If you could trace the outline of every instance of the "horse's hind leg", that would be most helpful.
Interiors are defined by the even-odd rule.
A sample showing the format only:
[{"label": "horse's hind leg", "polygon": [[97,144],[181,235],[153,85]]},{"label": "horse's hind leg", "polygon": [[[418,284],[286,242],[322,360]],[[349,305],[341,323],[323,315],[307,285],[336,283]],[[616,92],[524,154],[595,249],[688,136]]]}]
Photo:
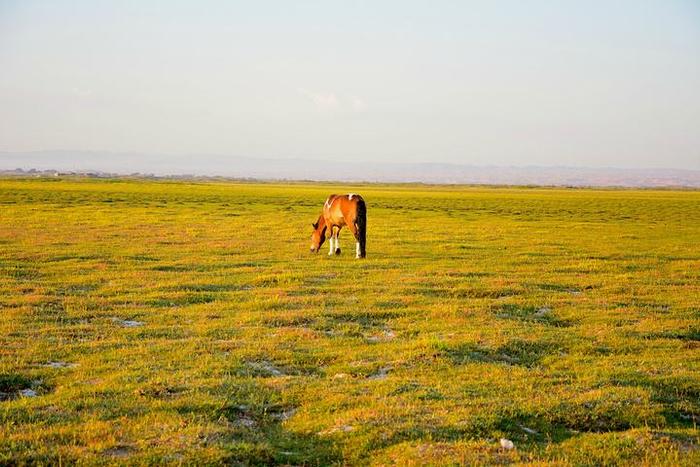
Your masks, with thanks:
[{"label": "horse's hind leg", "polygon": [[340,255],[341,253],[341,251],[339,243],[339,234],[341,229],[342,228],[338,227],[335,234],[335,253],[336,255]]},{"label": "horse's hind leg", "polygon": [[347,223],[348,227],[352,233],[356,240],[356,258],[361,258],[361,249],[358,229],[353,219],[353,222],[351,222]]}]

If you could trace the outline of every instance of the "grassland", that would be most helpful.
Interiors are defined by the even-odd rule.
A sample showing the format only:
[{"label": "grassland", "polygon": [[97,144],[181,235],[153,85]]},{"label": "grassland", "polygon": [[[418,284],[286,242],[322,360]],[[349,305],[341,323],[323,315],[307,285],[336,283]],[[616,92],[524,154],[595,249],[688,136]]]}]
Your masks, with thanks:
[{"label": "grassland", "polygon": [[[699,465],[700,457],[700,192],[481,188],[463,187],[281,185],[72,179],[0,179],[0,464],[117,463],[380,465],[509,463]],[[308,253],[310,226],[329,192],[360,192],[368,202],[368,259],[355,261],[348,231],[341,235],[342,256]],[[499,439],[512,440],[515,449],[502,449]]]}]

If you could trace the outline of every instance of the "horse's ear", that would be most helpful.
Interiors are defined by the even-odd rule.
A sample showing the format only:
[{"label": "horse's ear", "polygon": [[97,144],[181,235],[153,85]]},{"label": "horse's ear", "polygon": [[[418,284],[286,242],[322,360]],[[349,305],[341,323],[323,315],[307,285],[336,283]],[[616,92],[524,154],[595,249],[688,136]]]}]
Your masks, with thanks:
[{"label": "horse's ear", "polygon": [[314,222],[316,223],[312,223],[313,228],[316,229],[318,228],[318,222]]}]

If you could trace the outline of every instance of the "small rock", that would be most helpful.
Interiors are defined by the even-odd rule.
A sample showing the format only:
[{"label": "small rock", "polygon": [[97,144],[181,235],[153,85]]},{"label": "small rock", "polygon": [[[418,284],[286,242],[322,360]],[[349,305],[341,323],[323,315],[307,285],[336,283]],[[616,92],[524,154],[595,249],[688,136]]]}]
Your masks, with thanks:
[{"label": "small rock", "polygon": [[373,343],[384,342],[389,341],[395,338],[395,333],[389,329],[385,329],[380,335],[372,335],[374,336],[367,337],[367,341],[371,343]]},{"label": "small rock", "polygon": [[349,375],[345,373],[338,373],[333,375],[332,379],[344,379],[348,377]]},{"label": "small rock", "polygon": [[260,366],[263,370],[267,372],[273,376],[279,376],[283,375],[283,372],[270,363],[268,362],[261,362]]},{"label": "small rock", "polygon": [[271,418],[278,421],[285,421],[289,419],[295,414],[297,410],[294,408],[290,408],[286,410],[284,410],[284,411],[271,414]]},{"label": "small rock", "polygon": [[145,323],[141,322],[132,320],[125,320],[120,323],[125,327],[138,327],[143,325]]},{"label": "small rock", "polygon": [[512,364],[520,362],[520,359],[517,357],[515,357],[502,353],[498,355],[499,359],[508,363]]},{"label": "small rock", "polygon": [[37,396],[37,392],[31,389],[24,389],[20,391],[20,395],[24,397],[35,397]]},{"label": "small rock", "polygon": [[106,455],[119,458],[128,457],[133,451],[132,447],[119,445],[108,449],[102,452]]},{"label": "small rock", "polygon": [[368,377],[369,379],[376,380],[385,379],[391,369],[390,367],[383,367],[378,370],[377,373],[373,374]]},{"label": "small rock", "polygon": [[515,448],[514,443],[510,440],[503,438],[500,439],[500,447],[506,450],[511,450]]},{"label": "small rock", "polygon": [[528,434],[535,435],[539,433],[535,430],[522,425],[519,425],[521,429]]},{"label": "small rock", "polygon": [[284,375],[284,372],[276,367],[271,363],[267,361],[262,361],[258,362],[249,362],[248,365],[250,368],[258,372],[262,373],[266,376],[271,376],[275,377]]},{"label": "small rock", "polygon": [[695,423],[700,423],[700,416],[698,416],[693,414],[679,413],[680,417],[685,420],[691,420]]},{"label": "small rock", "polygon": [[255,426],[256,424],[255,420],[251,418],[247,417],[242,417],[237,420],[237,421],[239,425],[247,428],[251,428]]},{"label": "small rock", "polygon": [[115,317],[112,318],[112,322],[113,321],[124,327],[138,327],[143,325],[145,323],[137,321],[133,320],[123,320],[119,318]]},{"label": "small rock", "polygon": [[542,317],[550,313],[551,311],[551,309],[547,307],[542,307],[538,309],[534,314],[535,317]]},{"label": "small rock", "polygon": [[324,430],[318,433],[319,435],[324,436],[333,434],[339,432],[348,432],[352,431],[355,427],[348,425],[341,425],[343,426],[330,428],[326,430]]},{"label": "small rock", "polygon": [[44,367],[55,368],[72,368],[78,366],[76,365],[78,364],[59,361],[51,361],[43,365]]}]

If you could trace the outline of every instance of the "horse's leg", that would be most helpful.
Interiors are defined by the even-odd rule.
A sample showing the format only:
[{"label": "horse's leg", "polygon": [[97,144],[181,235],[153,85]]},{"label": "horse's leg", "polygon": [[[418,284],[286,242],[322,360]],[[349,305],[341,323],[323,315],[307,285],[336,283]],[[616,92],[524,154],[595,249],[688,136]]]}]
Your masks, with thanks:
[{"label": "horse's leg", "polygon": [[338,227],[335,236],[335,253],[336,255],[340,255],[341,254],[341,250],[339,244],[339,234],[342,227]]},{"label": "horse's leg", "polygon": [[359,239],[359,233],[356,226],[354,219],[347,219],[346,217],[346,223],[356,240],[356,258],[361,258],[361,249]]},{"label": "horse's leg", "polygon": [[335,250],[335,242],[334,227],[330,227],[329,244],[329,251],[328,255],[331,256],[334,254]]}]

